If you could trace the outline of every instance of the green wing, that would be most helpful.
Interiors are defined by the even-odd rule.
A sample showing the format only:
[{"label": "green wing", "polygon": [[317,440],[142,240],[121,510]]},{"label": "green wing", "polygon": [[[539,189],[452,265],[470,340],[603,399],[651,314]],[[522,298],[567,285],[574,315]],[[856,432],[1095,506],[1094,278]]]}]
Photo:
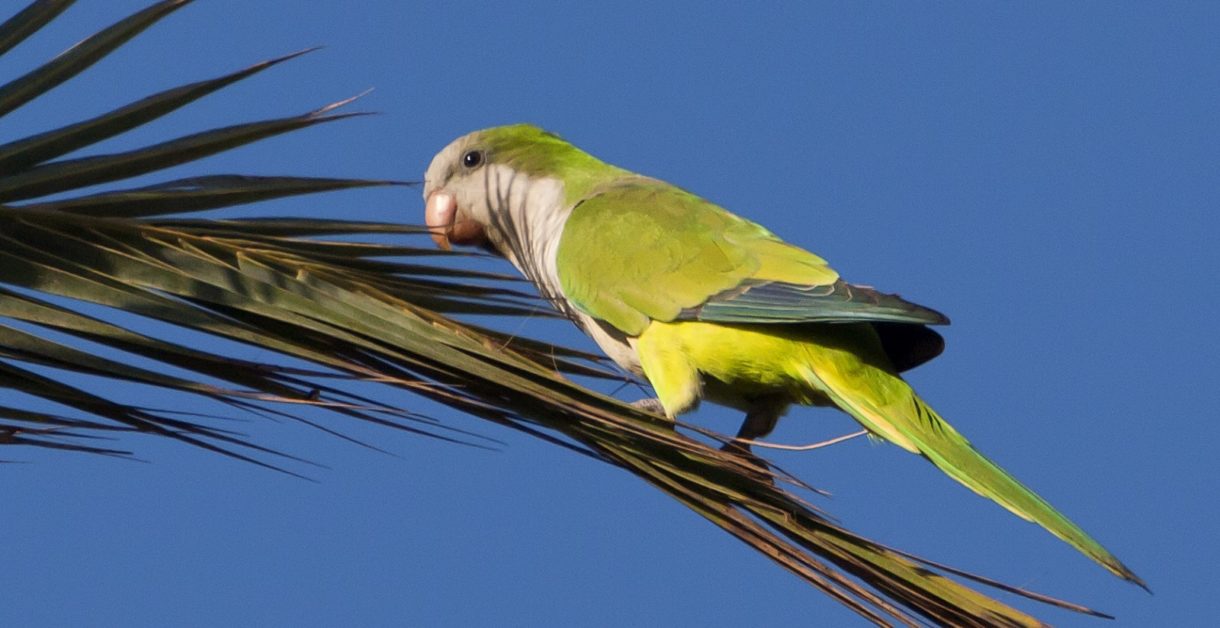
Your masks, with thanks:
[{"label": "green wing", "polygon": [[565,225],[558,248],[558,273],[564,294],[578,309],[630,335],[639,335],[650,321],[696,320],[735,323],[857,322],[861,321],[930,324],[948,323],[942,314],[866,287],[847,284],[822,258],[784,242],[759,225],[736,216],[707,201],[664,182],[632,177],[597,189],[575,206]]}]

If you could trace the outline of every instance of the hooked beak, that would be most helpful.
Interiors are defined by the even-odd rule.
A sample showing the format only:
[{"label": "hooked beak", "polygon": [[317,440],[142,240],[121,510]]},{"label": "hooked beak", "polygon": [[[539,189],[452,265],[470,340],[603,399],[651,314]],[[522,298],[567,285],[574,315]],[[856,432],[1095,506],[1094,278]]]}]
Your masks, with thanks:
[{"label": "hooked beak", "polygon": [[436,245],[443,250],[450,250],[451,244],[463,244],[478,245],[485,241],[486,235],[481,225],[471,219],[463,212],[459,211],[454,195],[442,189],[429,191],[426,197],[425,222]]}]

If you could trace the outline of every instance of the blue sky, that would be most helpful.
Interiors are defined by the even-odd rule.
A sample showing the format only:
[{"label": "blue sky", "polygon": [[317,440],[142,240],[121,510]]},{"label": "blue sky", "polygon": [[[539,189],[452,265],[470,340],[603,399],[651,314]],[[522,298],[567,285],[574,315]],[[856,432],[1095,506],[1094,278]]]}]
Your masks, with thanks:
[{"label": "blue sky", "polygon": [[[1155,596],[1114,578],[1044,532],[977,497],[913,455],[860,440],[810,454],[776,453],[777,462],[835,496],[819,504],[862,533],[924,556],[1106,610],[1130,626],[1196,624],[1213,614],[1217,521],[1214,394],[1220,367],[1215,324],[1220,151],[1220,9],[1209,3],[1024,3],[1009,5],[851,4],[712,10],[700,4],[427,6],[391,1],[201,0],[164,21],[79,79],[5,119],[0,137],[18,136],[110,109],[136,97],[321,43],[327,47],[102,147],[109,150],[243,120],[295,113],[375,87],[356,107],[381,114],[277,139],[171,173],[233,172],[419,178],[433,153],[459,134],[494,124],[529,121],[548,127],[608,161],[680,184],[828,258],[849,280],[896,292],[949,314],[947,353],[908,377],[926,400],[989,455],[1082,525],[1149,582]],[[504,451],[492,453],[355,427],[396,456],[380,455],[289,424],[248,426],[259,440],[328,465],[307,483],[153,438],[130,441],[147,464],[33,451],[2,452],[26,463],[2,468],[0,625],[681,625],[856,624],[854,616],[634,477],[548,445],[404,397],[403,403],[507,441]],[[277,202],[274,213],[420,222],[423,205],[415,191],[397,188]],[[145,2],[83,2],[0,64],[0,78],[15,76]],[[784,443],[808,442],[854,430],[852,421],[829,410],[795,409],[773,436]],[[572,343],[586,342],[561,321],[511,321],[521,332]],[[695,420],[724,431],[737,426],[734,412],[708,407]],[[1106,625],[1097,620],[1025,605],[1056,625]],[[179,408],[181,400],[153,395],[143,405]]]}]

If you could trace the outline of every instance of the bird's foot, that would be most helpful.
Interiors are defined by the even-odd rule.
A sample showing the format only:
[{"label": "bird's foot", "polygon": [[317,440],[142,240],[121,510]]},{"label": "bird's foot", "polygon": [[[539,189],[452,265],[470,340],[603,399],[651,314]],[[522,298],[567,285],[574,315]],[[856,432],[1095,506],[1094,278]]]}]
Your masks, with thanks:
[{"label": "bird's foot", "polygon": [[630,405],[635,408],[650,413],[665,416],[665,410],[659,398],[647,398],[634,401]]},{"label": "bird's foot", "polygon": [[755,471],[765,476],[765,480],[770,484],[774,484],[774,475],[772,468],[766,460],[758,456],[750,449],[750,445],[740,439],[735,439],[726,443],[720,447],[720,451],[738,456],[744,460],[750,466],[756,468]]}]

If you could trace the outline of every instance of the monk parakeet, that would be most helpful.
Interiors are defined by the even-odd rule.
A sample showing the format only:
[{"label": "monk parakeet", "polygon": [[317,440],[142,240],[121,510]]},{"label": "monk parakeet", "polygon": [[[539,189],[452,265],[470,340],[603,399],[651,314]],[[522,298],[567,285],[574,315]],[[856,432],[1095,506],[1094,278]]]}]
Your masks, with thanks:
[{"label": "monk parakeet", "polygon": [[847,283],[821,257],[787,243],[763,227],[669,183],[607,164],[551,133],[530,125],[511,125],[473,132],[452,142],[434,157],[425,175],[426,220],[438,245],[477,244],[494,249],[520,270],[544,296],[585,331],[619,366],[651,383],[666,417],[673,419],[706,399],[746,412],[740,438],[764,436],[791,404],[835,406],[853,417],[873,435],[926,458],[949,476],[1025,519],[1035,522],[1119,576],[1142,585],[1142,581],[1113,555],[1053,507],[983,455],[914,393],[898,373],[935,357],[944,346],[939,335],[926,326],[948,323],[943,314],[870,288]]}]

